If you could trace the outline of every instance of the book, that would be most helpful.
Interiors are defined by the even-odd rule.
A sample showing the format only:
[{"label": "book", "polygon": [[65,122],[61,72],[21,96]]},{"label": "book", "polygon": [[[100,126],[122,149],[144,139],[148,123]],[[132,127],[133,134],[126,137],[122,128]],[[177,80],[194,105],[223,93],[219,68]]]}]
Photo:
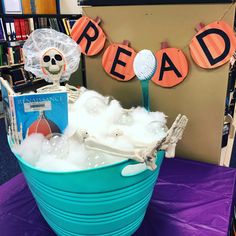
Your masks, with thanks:
[{"label": "book", "polygon": [[52,18],[52,20],[54,24],[55,30],[60,32],[60,28],[58,22],[59,21],[55,18]]},{"label": "book", "polygon": [[55,27],[54,23],[53,18],[49,18],[49,27],[53,29],[55,29]]},{"label": "book", "polygon": [[30,34],[30,30],[29,21],[28,19],[24,19],[24,23],[26,35],[26,38],[28,38]]},{"label": "book", "polygon": [[37,18],[38,19],[33,19],[34,25],[34,29],[38,29],[39,27],[39,19]]},{"label": "book", "polygon": [[22,63],[22,54],[21,56],[22,50],[20,49],[23,49],[19,46],[15,46],[17,47],[13,47],[13,52],[14,64],[17,64]]},{"label": "book", "polygon": [[62,20],[65,30],[66,34],[69,36],[70,36],[70,32],[68,28],[68,26],[66,20],[68,19],[64,18]]},{"label": "book", "polygon": [[29,23],[29,28],[31,34],[33,32],[35,28],[34,27],[34,19],[32,18],[30,18],[28,19]]},{"label": "book", "polygon": [[26,33],[25,20],[24,19],[20,19],[20,24],[21,32],[21,36],[22,40],[26,40],[27,38],[27,34],[26,36],[27,31]]},{"label": "book", "polygon": [[47,22],[47,18],[43,17],[39,17],[38,20],[38,28],[47,28],[48,26]]},{"label": "book", "polygon": [[61,19],[58,19],[58,23],[60,31],[61,32],[66,34],[66,31],[64,27],[63,23]]},{"label": "book", "polygon": [[1,45],[2,51],[2,65],[5,66],[9,64],[8,48],[7,44],[3,44]]},{"label": "book", "polygon": [[75,19],[69,19],[70,30],[71,29],[72,29],[77,20]]},{"label": "book", "polygon": [[21,0],[3,0],[2,3],[3,1],[3,6],[5,14],[22,14],[22,9]]},{"label": "book", "polygon": [[43,28],[49,28],[48,19],[49,18],[44,17],[43,20]]},{"label": "book", "polygon": [[66,92],[37,93],[31,94],[23,94],[19,95],[15,94],[10,87],[7,81],[3,81],[5,80],[0,77],[2,89],[2,96],[4,103],[4,109],[6,120],[7,133],[11,138],[13,142],[17,142],[19,143],[28,136],[34,133],[40,133],[46,136],[55,133],[63,133],[68,124],[68,100]]},{"label": "book", "polygon": [[9,58],[9,64],[14,64],[13,52],[12,47],[8,47],[7,53]]},{"label": "book", "polygon": [[6,41],[6,36],[3,24],[2,18],[0,18],[0,41]]},{"label": "book", "polygon": [[22,40],[21,29],[20,24],[20,20],[16,18],[15,17],[14,22],[16,36],[16,40]]},{"label": "book", "polygon": [[7,39],[10,41],[15,41],[16,39],[16,34],[14,22],[14,18],[6,18],[5,20],[6,28],[7,33],[6,31]]},{"label": "book", "polygon": [[10,23],[11,33],[11,37],[13,41],[16,40],[16,31],[15,30],[14,19],[12,19],[14,18],[10,19]]},{"label": "book", "polygon": [[8,22],[7,18],[6,20],[6,29],[7,33],[6,31],[7,38],[10,42],[12,40],[12,36],[10,22]]},{"label": "book", "polygon": [[[22,45],[17,45],[11,46],[12,44],[12,42],[10,42],[6,45],[1,44],[1,53],[2,59],[1,57],[2,63],[2,65],[6,65],[19,64],[24,62],[24,58],[23,54]],[[6,54],[7,62],[5,58],[4,60],[5,53]]]},{"label": "book", "polygon": [[65,20],[67,26],[68,32],[69,30],[69,34],[70,36],[71,32],[70,20],[68,19]]},{"label": "book", "polygon": [[20,47],[20,62],[18,63],[24,63],[24,56],[22,47]]}]

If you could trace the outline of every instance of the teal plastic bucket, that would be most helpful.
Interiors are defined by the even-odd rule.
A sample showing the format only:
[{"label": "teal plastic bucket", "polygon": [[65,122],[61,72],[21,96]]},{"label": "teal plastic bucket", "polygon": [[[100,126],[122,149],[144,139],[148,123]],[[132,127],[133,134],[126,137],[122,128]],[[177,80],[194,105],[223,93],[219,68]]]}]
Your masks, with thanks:
[{"label": "teal plastic bucket", "polygon": [[42,214],[48,223],[57,235],[66,236],[94,235],[113,236],[124,236],[132,235],[139,227],[143,219],[156,182],[164,155],[164,151],[158,151],[156,160],[157,168],[155,171],[146,170],[129,176],[122,176],[121,172],[127,165],[138,164],[130,159],[119,163],[87,170],[68,172],[50,172],[41,170],[34,167],[25,162],[18,154],[16,156],[32,193]]}]

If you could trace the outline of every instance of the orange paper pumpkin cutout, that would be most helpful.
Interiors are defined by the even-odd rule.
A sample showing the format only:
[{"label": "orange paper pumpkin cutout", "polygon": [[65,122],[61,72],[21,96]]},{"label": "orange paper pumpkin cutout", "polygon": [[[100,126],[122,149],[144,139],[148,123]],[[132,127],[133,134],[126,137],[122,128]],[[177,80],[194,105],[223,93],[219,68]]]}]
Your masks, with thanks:
[{"label": "orange paper pumpkin cutout", "polygon": [[188,73],[188,63],[186,58],[184,54],[180,49],[174,48],[165,48],[156,52],[155,55],[158,65],[157,69],[152,79],[153,82],[160,86],[165,87],[172,87],[177,85],[183,81],[186,77]]},{"label": "orange paper pumpkin cutout", "polygon": [[234,52],[236,48],[236,39],[232,28],[228,24],[223,21],[218,21],[205,26],[201,29],[199,31],[194,37],[191,42],[189,46],[191,55],[195,63],[201,67],[209,69],[218,67],[224,64],[229,61]]},{"label": "orange paper pumpkin cutout", "polygon": [[105,45],[106,37],[101,27],[99,26],[100,20],[99,18],[96,18],[95,21],[85,16],[83,16],[75,23],[72,29],[71,34],[72,39],[75,40],[80,47],[82,53],[88,56],[92,56],[97,54],[103,49],[104,45]]},{"label": "orange paper pumpkin cutout", "polygon": [[135,77],[135,74],[133,68],[133,62],[136,55],[136,52],[132,48],[128,46],[129,42],[125,41],[124,44],[113,44],[108,47],[103,55],[102,60],[102,64],[105,71],[113,78],[120,81],[128,81]]}]

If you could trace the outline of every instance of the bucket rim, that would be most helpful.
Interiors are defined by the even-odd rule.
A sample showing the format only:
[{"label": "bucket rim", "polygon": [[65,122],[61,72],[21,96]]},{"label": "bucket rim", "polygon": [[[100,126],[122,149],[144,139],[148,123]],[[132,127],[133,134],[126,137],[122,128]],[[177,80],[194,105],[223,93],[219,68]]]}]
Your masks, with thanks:
[{"label": "bucket rim", "polygon": [[[80,170],[66,171],[50,171],[41,169],[34,166],[25,161],[21,156],[13,151],[11,147],[12,147],[11,143],[10,138],[11,137],[7,136],[8,144],[13,154],[14,154],[18,161],[19,161],[27,167],[39,172],[50,174],[62,175],[66,175],[78,173],[93,172],[97,170],[101,170],[105,169],[109,167],[114,167],[126,164],[127,162],[127,166],[129,164],[135,164],[139,163],[139,162],[129,159],[120,161],[115,163],[102,166],[95,167],[93,168]],[[158,150],[158,154],[159,153],[165,152],[162,150]]]},{"label": "bucket rim", "polygon": [[97,167],[93,168],[80,170],[64,171],[50,171],[41,169],[32,165],[28,163],[19,155],[13,152],[13,153],[18,160],[19,161],[29,168],[30,168],[39,172],[41,172],[51,174],[65,175],[68,174],[79,173],[90,172],[107,168],[112,166],[118,166],[122,164],[128,163],[131,160],[125,160],[115,163],[107,165]]}]

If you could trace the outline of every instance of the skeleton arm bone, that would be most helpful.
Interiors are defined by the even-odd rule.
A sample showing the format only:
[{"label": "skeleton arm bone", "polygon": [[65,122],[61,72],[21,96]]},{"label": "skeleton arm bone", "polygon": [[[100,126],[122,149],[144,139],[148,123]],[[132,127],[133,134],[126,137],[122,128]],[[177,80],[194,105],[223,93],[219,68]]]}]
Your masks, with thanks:
[{"label": "skeleton arm bone", "polygon": [[175,121],[172,126],[168,131],[166,137],[156,143],[151,145],[147,148],[137,148],[133,151],[121,150],[107,145],[93,137],[89,137],[84,140],[86,148],[94,150],[103,152],[109,154],[131,159],[132,159],[138,162],[145,162],[148,168],[154,170],[156,167],[155,160],[156,162],[156,154],[159,149],[166,150],[166,157],[173,157],[175,153],[175,148],[178,141],[182,138],[183,132],[187,124],[188,120],[186,116],[178,115]]},{"label": "skeleton arm bone", "polygon": [[91,150],[100,151],[104,153],[112,155],[119,156],[123,158],[126,158],[134,160],[138,162],[145,163],[149,169],[153,170],[156,169],[156,163],[155,165],[156,159],[156,152],[164,141],[164,139],[160,141],[155,145],[149,146],[149,148],[136,149],[133,151],[128,151],[119,149],[112,147],[109,146],[99,141],[96,138],[92,137],[91,137],[84,139],[85,147]]},{"label": "skeleton arm bone", "polygon": [[96,138],[90,137],[86,139],[85,140],[85,147],[92,150],[99,151],[109,154],[126,158],[132,159],[139,162],[144,162],[144,155],[142,151],[140,150],[131,151],[127,151],[111,147],[99,141]]}]

